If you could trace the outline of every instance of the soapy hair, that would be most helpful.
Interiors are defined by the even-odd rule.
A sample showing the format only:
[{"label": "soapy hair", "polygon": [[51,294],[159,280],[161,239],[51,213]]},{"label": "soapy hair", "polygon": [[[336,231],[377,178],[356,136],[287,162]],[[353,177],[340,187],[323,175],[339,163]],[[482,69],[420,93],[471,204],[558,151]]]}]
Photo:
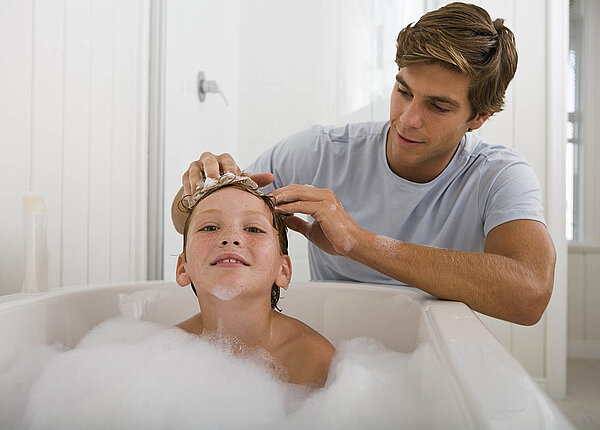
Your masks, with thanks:
[{"label": "soapy hair", "polygon": [[456,2],[424,14],[416,24],[411,24],[399,32],[397,40],[396,62],[399,68],[418,63],[431,62],[439,63],[464,74],[470,81],[468,96],[472,109],[471,120],[479,113],[490,115],[503,109],[505,92],[516,71],[518,59],[514,35],[504,24],[504,20],[500,18],[493,21],[488,13],[482,8],[475,5]]},{"label": "soapy hair", "polygon": [[[209,178],[205,183],[198,187],[193,195],[184,196],[178,204],[181,211],[187,214],[183,232],[183,252],[184,258],[186,254],[187,235],[193,211],[199,202],[215,192],[226,187],[232,187],[250,193],[263,201],[270,211],[272,215],[272,225],[277,230],[280,251],[281,255],[288,255],[288,246],[287,227],[280,214],[276,211],[273,199],[260,191],[258,185],[247,176],[236,176],[232,174],[224,174],[218,179]],[[271,308],[281,311],[277,306],[280,296],[280,287],[274,282],[271,291]],[[192,282],[191,287],[197,297],[196,290]]]}]

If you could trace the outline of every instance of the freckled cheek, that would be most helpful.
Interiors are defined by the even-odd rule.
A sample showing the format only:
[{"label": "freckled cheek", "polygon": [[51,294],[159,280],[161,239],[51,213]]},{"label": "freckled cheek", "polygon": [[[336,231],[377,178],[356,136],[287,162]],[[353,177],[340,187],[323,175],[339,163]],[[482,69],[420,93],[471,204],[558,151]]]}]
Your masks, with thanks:
[{"label": "freckled cheek", "polygon": [[191,260],[202,261],[208,255],[209,251],[214,245],[210,244],[205,240],[203,241],[197,240],[188,242],[186,249],[186,258],[189,262]]}]

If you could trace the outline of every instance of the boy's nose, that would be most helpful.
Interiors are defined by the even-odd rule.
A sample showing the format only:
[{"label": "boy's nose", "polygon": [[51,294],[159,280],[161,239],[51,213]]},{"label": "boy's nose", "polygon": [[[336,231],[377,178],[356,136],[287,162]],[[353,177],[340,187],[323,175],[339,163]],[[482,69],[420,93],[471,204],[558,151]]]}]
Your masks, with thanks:
[{"label": "boy's nose", "polygon": [[[234,240],[230,242],[235,245],[238,246],[240,245],[240,242],[238,240]],[[222,240],[221,244],[223,245],[221,246],[224,246],[228,244],[229,242],[228,240]]]}]

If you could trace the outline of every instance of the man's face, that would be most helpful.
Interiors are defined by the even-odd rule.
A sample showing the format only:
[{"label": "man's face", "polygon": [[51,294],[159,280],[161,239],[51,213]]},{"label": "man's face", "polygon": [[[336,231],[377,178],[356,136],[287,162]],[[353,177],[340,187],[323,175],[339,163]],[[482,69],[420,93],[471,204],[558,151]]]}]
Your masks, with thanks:
[{"label": "man's face", "polygon": [[287,271],[289,264],[289,257],[280,253],[278,233],[272,224],[273,215],[261,199],[247,192],[231,187],[226,187],[215,192],[199,202],[192,214],[188,231],[185,260],[182,255],[178,264],[178,283],[185,285],[192,280],[200,299],[203,294],[211,294],[220,298],[233,298],[242,293],[268,297],[270,304],[270,293],[273,282],[284,288],[290,283]]},{"label": "man's face", "polygon": [[429,182],[440,174],[452,158],[461,139],[468,128],[478,129],[490,115],[477,114],[471,121],[472,108],[468,98],[469,80],[462,73],[448,69],[437,63],[419,63],[400,68],[391,98],[390,118],[391,126],[388,134],[386,152],[390,168],[401,177],[414,182]]}]

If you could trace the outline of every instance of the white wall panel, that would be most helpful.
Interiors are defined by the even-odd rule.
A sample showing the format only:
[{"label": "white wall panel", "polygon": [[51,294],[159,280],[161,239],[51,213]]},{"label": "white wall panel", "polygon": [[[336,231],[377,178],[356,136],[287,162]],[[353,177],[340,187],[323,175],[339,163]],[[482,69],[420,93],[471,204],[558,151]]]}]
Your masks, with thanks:
[{"label": "white wall panel", "polygon": [[588,253],[586,256],[586,298],[586,339],[593,341],[600,341],[600,257],[600,253]]},{"label": "white wall panel", "polygon": [[586,328],[586,308],[585,304],[586,300],[586,255],[582,253],[569,252],[568,283],[569,287],[568,292],[568,339],[585,339]]},{"label": "white wall panel", "polygon": [[111,244],[110,269],[110,281],[121,281],[129,279],[130,265],[130,255],[129,251],[132,244],[130,234],[130,217],[134,216],[134,207],[131,200],[132,185],[130,169],[135,168],[135,164],[132,158],[132,147],[135,142],[135,128],[136,124],[135,109],[136,91],[137,87],[135,77],[137,63],[136,44],[137,19],[133,1],[129,0],[116,3],[113,12],[113,31],[116,36],[113,45],[113,85],[112,90],[113,101],[112,118],[113,132],[111,142],[111,162],[110,189],[111,223],[110,240]]},{"label": "white wall panel", "polygon": [[48,277],[49,288],[59,287],[61,279],[61,254],[62,186],[64,111],[64,2],[60,0],[34,2],[33,14],[34,32],[33,47],[32,90],[33,94],[32,103],[32,174],[31,189],[44,197],[47,207],[48,237],[48,256],[49,260]]},{"label": "white wall panel", "polygon": [[515,144],[514,148],[521,153],[524,157],[533,167],[541,183],[544,199],[547,203],[546,163],[547,141],[547,107],[546,52],[547,48],[546,7],[546,0],[525,1],[515,3],[515,26],[514,31],[517,42],[519,57],[519,63],[514,83],[514,89],[515,105],[514,110]]},{"label": "white wall panel", "polygon": [[600,315],[598,311],[600,304],[600,249],[597,245],[571,244],[569,248],[568,287],[568,334],[569,356],[576,358],[585,358],[596,359],[600,358]]},{"label": "white wall panel", "polygon": [[0,1],[0,149],[3,155],[0,160],[0,294],[21,288],[23,279],[22,195],[29,189],[30,182],[31,136],[31,78],[32,56],[32,2],[17,0]]},{"label": "white wall panel", "polygon": [[149,4],[147,0],[131,0],[117,3],[95,0],[51,0],[27,2],[7,1],[0,2],[0,130],[2,149],[2,205],[0,279],[0,294],[20,291],[23,277],[23,241],[21,229],[22,196],[29,188],[39,193],[46,199],[48,211],[49,285],[53,287],[79,284],[142,279],[145,274],[145,249],[137,249],[145,246],[146,208],[147,109]]},{"label": "white wall panel", "polygon": [[87,251],[89,238],[87,212],[89,201],[88,186],[90,126],[90,88],[91,6],[89,2],[65,0],[64,49],[65,84],[64,93],[64,142],[62,184],[63,213],[61,226],[62,236],[61,280],[60,284],[64,286],[86,284],[88,279],[88,260]]},{"label": "white wall panel", "polygon": [[111,237],[110,223],[111,205],[111,168],[113,131],[112,127],[113,109],[113,49],[115,36],[113,30],[113,1],[92,1],[91,6],[92,11],[91,70],[91,87],[90,91],[91,103],[90,145],[89,150],[90,165],[88,176],[88,190],[90,198],[88,205],[89,229],[88,265],[89,269],[88,282],[92,284],[110,282],[110,241],[106,239]]}]

